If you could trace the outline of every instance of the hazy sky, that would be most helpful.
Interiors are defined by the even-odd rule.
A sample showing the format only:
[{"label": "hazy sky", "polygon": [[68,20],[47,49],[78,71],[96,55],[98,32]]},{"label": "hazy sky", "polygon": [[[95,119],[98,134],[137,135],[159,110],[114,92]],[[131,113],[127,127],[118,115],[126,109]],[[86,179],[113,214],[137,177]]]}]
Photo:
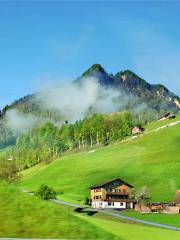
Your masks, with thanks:
[{"label": "hazy sky", "polygon": [[20,2],[13,1],[9,2],[0,2],[0,107],[10,103],[14,100],[36,90],[39,84],[44,86],[47,82],[54,81],[71,81],[77,77],[90,66],[94,63],[100,63],[109,72],[115,73],[121,70],[130,69],[151,83],[160,83],[165,85],[172,91],[180,95],[180,2],[172,1],[167,2],[160,1],[138,2],[134,1],[128,2],[117,1],[115,2],[105,1],[57,2],[44,1],[34,2]]}]

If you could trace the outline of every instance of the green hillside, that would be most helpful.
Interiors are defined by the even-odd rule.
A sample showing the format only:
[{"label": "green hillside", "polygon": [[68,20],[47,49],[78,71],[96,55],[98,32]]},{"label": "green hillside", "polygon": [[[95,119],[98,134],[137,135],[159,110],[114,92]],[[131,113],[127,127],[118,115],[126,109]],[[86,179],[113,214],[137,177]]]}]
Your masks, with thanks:
[{"label": "green hillside", "polygon": [[29,196],[25,193],[22,193],[13,186],[8,185],[4,183],[0,182],[0,237],[6,237],[37,238],[50,238],[87,239],[96,239],[100,238],[109,239],[113,237],[112,234],[107,232],[103,229],[100,231],[99,227],[94,226],[86,221],[77,217],[74,213],[71,208],[40,200],[33,196]]},{"label": "green hillside", "polygon": [[115,145],[99,149],[94,152],[85,152],[64,156],[48,165],[41,166],[37,166],[24,172],[24,178],[22,182],[22,187],[32,190],[36,190],[40,184],[45,183],[55,188],[58,192],[62,192],[59,197],[70,201],[79,202],[83,200],[85,196],[89,196],[89,187],[93,184],[112,178],[119,177],[133,185],[137,189],[143,186],[149,187],[152,199],[152,201],[172,201],[175,193],[176,189],[180,189],[180,177],[179,173],[180,169],[180,138],[179,134],[180,130],[180,123],[178,125],[147,134],[135,140],[123,143],[118,143]]},{"label": "green hillside", "polygon": [[17,187],[0,182],[0,234],[0,238],[4,237],[8,238],[12,237],[17,238],[46,238],[81,239],[102,239],[125,240],[137,240],[141,239],[146,240],[150,240],[154,238],[158,240],[178,240],[180,237],[180,233],[174,231],[151,227],[135,224],[131,224],[127,222],[122,222],[121,220],[100,214],[92,216],[88,216],[85,214],[79,214],[74,212],[72,208],[55,204],[50,202],[40,200],[34,196],[30,196],[25,193],[20,192]]}]

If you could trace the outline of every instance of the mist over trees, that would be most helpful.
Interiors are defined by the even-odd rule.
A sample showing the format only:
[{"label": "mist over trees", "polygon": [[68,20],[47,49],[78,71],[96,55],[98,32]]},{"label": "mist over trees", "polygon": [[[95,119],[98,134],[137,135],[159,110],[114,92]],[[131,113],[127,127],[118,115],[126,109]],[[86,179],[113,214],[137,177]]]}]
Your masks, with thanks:
[{"label": "mist over trees", "polygon": [[18,165],[20,170],[28,168],[33,166],[41,162],[49,163],[54,159],[60,156],[66,152],[74,150],[82,150],[88,148],[108,145],[110,143],[119,140],[123,139],[131,133],[131,128],[133,125],[135,120],[129,112],[117,112],[109,114],[99,114],[95,113],[83,119],[79,120],[72,124],[66,122],[60,126],[56,126],[52,123],[48,122],[44,124],[40,127],[35,128],[31,130],[26,133],[20,134],[16,141],[16,145],[8,150],[6,152],[7,158],[13,158]]}]

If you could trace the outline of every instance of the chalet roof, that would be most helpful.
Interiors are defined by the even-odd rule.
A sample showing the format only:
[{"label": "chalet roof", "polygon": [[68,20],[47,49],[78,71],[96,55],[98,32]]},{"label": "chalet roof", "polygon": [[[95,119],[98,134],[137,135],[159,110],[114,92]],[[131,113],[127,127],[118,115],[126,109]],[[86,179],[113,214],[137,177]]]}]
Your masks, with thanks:
[{"label": "chalet roof", "polygon": [[102,187],[106,185],[115,181],[120,181],[121,186],[123,184],[124,184],[130,187],[131,188],[133,188],[133,186],[124,181],[119,178],[116,178],[102,182],[98,184],[96,184],[90,187],[90,189],[92,189]]},{"label": "chalet roof", "polygon": [[132,130],[136,128],[137,128],[143,131],[144,130],[146,130],[144,128],[139,125],[135,125],[137,126],[134,126],[130,129]]},{"label": "chalet roof", "polygon": [[167,113],[166,113],[162,115],[157,119],[159,119],[170,116],[172,114],[169,112]]}]

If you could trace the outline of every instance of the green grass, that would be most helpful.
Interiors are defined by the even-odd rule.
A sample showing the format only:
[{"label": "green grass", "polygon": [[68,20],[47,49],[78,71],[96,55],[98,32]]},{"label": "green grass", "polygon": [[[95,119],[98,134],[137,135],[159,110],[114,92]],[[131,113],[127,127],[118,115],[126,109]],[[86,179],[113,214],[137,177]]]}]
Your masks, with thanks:
[{"label": "green grass", "polygon": [[41,200],[34,196],[30,196],[17,190],[16,187],[7,185],[7,184],[0,182],[0,238],[4,237],[29,238],[55,238],[78,239],[109,239],[114,236],[110,233],[104,230],[100,231],[99,227],[94,226],[89,222],[82,219],[76,216],[71,208],[64,206]]},{"label": "green grass", "polygon": [[64,156],[48,165],[36,167],[28,170],[24,172],[24,178],[21,184],[21,187],[31,190],[36,190],[40,185],[44,183],[55,188],[58,192],[64,192],[58,197],[75,202],[79,202],[83,200],[85,196],[89,196],[90,192],[89,187],[94,184],[112,178],[119,177],[133,185],[137,189],[143,186],[149,187],[152,199],[152,201],[172,201],[175,193],[176,189],[180,189],[180,133],[180,123],[179,125],[163,129],[157,132],[150,133],[130,142],[121,143],[96,150],[96,152],[88,154],[84,152],[81,153]]},{"label": "green grass", "polygon": [[[120,220],[109,217],[102,215],[104,216],[93,218],[87,218],[87,221],[100,228],[107,231],[107,232],[112,233],[118,237],[118,240],[153,240],[151,239],[160,240],[173,240],[177,239],[178,240],[180,237],[180,233],[175,231],[173,232],[169,230],[158,228],[143,226],[136,224],[122,223]],[[86,219],[86,217],[83,218]]]},{"label": "green grass", "polygon": [[[84,197],[90,195],[89,186],[94,184],[112,178],[119,177],[133,185],[138,189],[143,186],[148,186],[150,190],[152,201],[172,201],[176,190],[180,188],[180,124],[175,126],[162,129],[156,132],[152,132],[146,135],[142,135],[137,139],[129,142],[121,143],[117,143],[114,145],[99,149],[95,152],[90,154],[84,153],[73,154],[64,156],[48,165],[37,166],[24,172],[24,177],[20,187],[31,190],[35,190],[43,183],[53,187],[58,191],[64,193],[57,196],[60,198],[67,201],[83,204]],[[180,227],[180,215],[156,214],[143,215],[133,212],[127,212],[127,214],[147,220],[174,226]],[[151,128],[151,130],[166,124],[165,121],[150,123],[147,127]],[[174,121],[178,121],[177,117]]]},{"label": "green grass", "polygon": [[132,210],[126,210],[120,213],[127,216],[133,217],[144,220],[152,222],[161,223],[159,224],[164,224],[172,226],[179,227],[180,229],[180,214],[157,214],[159,213],[151,214],[153,213],[148,214],[144,214],[137,212],[136,212]]},{"label": "green grass", "polygon": [[74,212],[72,208],[41,200],[34,196],[30,196],[19,191],[16,186],[6,184],[0,181],[0,238],[4,237],[8,238],[12,237],[19,238],[46,238],[81,239],[101,239],[124,240],[149,240],[153,239],[160,240],[176,240],[180,239],[180,232],[151,227],[124,222],[116,218],[99,214],[92,216],[88,216],[85,214],[79,214]]},{"label": "green grass", "polygon": [[167,125],[170,123],[175,122],[180,120],[180,116],[178,114],[175,119],[169,119],[158,121],[154,121],[146,125],[145,128],[147,131],[150,131],[162,126]]}]

